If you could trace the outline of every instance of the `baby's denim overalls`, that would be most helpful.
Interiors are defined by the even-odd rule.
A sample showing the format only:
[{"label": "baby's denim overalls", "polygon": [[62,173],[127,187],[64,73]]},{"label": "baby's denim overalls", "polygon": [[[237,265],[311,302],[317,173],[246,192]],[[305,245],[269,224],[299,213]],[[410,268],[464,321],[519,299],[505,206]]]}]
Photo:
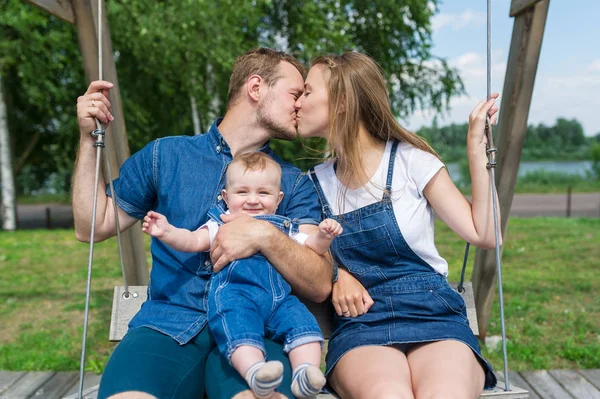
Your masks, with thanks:
[{"label": "baby's denim overalls", "polygon": [[[262,254],[258,253],[251,257],[234,261],[222,270],[212,275],[209,290],[208,317],[208,325],[221,353],[228,359],[236,348],[241,345],[255,346],[265,352],[263,341],[264,336],[275,341],[283,342],[286,353],[298,346],[312,342],[324,342],[323,337],[315,317],[291,292],[290,286]],[[279,215],[259,215],[254,218],[268,221],[286,234],[297,233],[299,223]],[[215,206],[209,212],[209,218],[221,225],[220,215],[225,213],[223,207]]]},{"label": "baby's denim overalls", "polygon": [[331,252],[335,262],[344,267],[367,289],[375,303],[368,312],[355,318],[334,315],[334,331],[329,341],[326,359],[328,374],[345,353],[359,346],[404,344],[402,348],[407,349],[413,344],[443,340],[458,340],[469,346],[476,355],[485,372],[485,388],[492,387],[497,383],[491,366],[481,355],[478,343],[468,323],[465,304],[461,296],[449,286],[445,278],[411,250],[404,239],[395,217],[390,195],[395,156],[398,146],[396,141],[392,147],[384,195],[381,201],[342,215],[333,215],[315,172],[311,170],[311,177],[321,201],[325,216],[337,220],[345,231],[332,242]]}]

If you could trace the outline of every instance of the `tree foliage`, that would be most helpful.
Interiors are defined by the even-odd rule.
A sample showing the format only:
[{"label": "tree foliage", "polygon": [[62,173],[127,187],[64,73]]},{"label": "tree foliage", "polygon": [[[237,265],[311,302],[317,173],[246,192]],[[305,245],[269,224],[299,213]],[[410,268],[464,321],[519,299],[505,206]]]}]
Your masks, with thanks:
[{"label": "tree foliage", "polygon": [[[363,51],[373,56],[387,74],[390,97],[395,114],[404,117],[419,108],[444,109],[452,96],[462,92],[462,84],[456,71],[431,54],[431,19],[437,10],[437,0],[256,0],[250,1],[214,0],[106,0],[106,6],[122,98],[130,147],[133,152],[153,138],[168,135],[193,133],[189,97],[195,97],[203,129],[207,129],[215,117],[223,114],[232,62],[242,53],[258,46],[266,46],[288,51],[307,63],[318,54],[349,50]],[[0,0],[0,72],[7,83],[9,126],[13,135],[15,158],[19,164],[21,189],[42,183],[49,175],[60,173],[59,186],[67,187],[78,140],[75,113],[75,99],[87,88],[75,28],[22,1]],[[305,151],[301,141],[273,144],[288,161],[316,156]],[[298,164],[304,168],[317,161],[303,160]]]},{"label": "tree foliage", "polygon": [[[585,136],[582,125],[576,119],[570,120],[558,118],[553,126],[548,126],[541,124],[528,126],[522,152],[522,161],[561,160],[585,160],[590,158],[590,147],[594,138]],[[466,159],[466,137],[468,129],[468,124],[453,124],[441,127],[435,123],[430,127],[423,127],[417,133],[426,139],[441,156],[445,162],[457,162]],[[496,134],[499,129],[495,129]]]}]

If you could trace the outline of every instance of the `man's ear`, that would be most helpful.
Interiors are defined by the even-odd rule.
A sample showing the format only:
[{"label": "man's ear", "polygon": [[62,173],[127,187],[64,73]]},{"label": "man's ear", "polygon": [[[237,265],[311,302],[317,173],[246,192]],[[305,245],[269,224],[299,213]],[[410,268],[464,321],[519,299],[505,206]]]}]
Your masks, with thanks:
[{"label": "man's ear", "polygon": [[227,205],[228,206],[227,192],[226,189],[223,189],[221,194],[224,201]]},{"label": "man's ear", "polygon": [[253,75],[247,80],[247,84],[246,86],[248,95],[253,101],[258,102],[260,95],[260,89],[263,79],[258,75]]},{"label": "man's ear", "polygon": [[277,206],[279,206],[279,205],[282,200],[284,196],[283,190],[282,192],[281,190],[278,196]]}]

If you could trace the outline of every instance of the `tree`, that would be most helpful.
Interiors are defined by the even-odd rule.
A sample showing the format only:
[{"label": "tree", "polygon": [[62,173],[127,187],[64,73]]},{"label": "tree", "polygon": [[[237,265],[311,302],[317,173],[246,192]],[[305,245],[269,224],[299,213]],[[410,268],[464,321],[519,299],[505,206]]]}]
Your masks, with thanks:
[{"label": "tree", "polygon": [[[431,54],[431,18],[437,10],[437,0],[379,0],[375,1],[355,0],[255,0],[251,2],[191,0],[156,1],[152,0],[106,1],[107,12],[122,96],[130,149],[135,152],[151,139],[167,135],[193,133],[193,121],[190,103],[194,98],[200,123],[207,129],[213,118],[224,113],[232,62],[243,52],[262,45],[289,51],[306,63],[317,54],[355,50],[367,52],[381,65],[387,76],[391,102],[396,115],[405,116],[419,108],[445,109],[451,96],[462,92],[463,87],[456,71]],[[75,31],[72,27],[23,2],[0,0],[4,9],[0,19],[0,71],[7,79],[9,125],[16,136],[17,165],[37,182],[43,182],[51,172],[62,174],[67,188],[77,142],[74,102],[86,87]],[[302,141],[288,143],[278,142],[273,145],[287,160],[294,161],[298,154],[315,157],[305,152]]]},{"label": "tree", "polygon": [[[81,58],[77,44],[77,37],[74,27],[43,12],[21,1],[0,1],[2,12],[0,16],[0,73],[4,81],[9,130],[12,134],[14,168],[18,191],[28,193],[39,186],[52,174],[58,174],[63,182],[58,188],[67,190],[77,142],[77,124],[74,111],[76,98],[86,86]],[[30,181],[30,185],[18,184]]]},{"label": "tree", "polygon": [[3,93],[3,83],[1,75],[0,77],[0,183],[2,190],[2,202],[1,209],[2,229],[11,231],[16,229],[16,206],[14,184],[14,176],[13,172],[10,139],[6,117],[6,108]]}]

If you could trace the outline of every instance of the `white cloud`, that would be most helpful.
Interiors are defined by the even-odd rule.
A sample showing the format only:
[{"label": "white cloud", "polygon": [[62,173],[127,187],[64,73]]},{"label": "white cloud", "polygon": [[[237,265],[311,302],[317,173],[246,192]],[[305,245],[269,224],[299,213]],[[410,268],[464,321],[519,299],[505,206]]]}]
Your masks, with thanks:
[{"label": "white cloud", "polygon": [[[536,78],[528,120],[528,124],[540,124],[553,125],[558,117],[564,117],[570,119],[576,119],[582,124],[587,135],[593,135],[600,132],[600,125],[595,114],[588,112],[597,102],[596,97],[600,89],[600,60],[596,60],[589,65],[575,70],[551,74],[538,71]],[[438,116],[438,123],[442,125],[453,123],[464,123],[468,121],[468,115],[477,103],[486,96],[487,89],[486,70],[486,57],[484,53],[469,52],[449,60],[450,65],[457,68],[463,80],[467,94],[450,100],[451,110],[445,115]],[[504,51],[492,51],[492,90],[502,93],[506,67]],[[424,125],[431,125],[435,113],[432,109],[415,112],[408,120],[402,122],[411,130],[416,130]]]},{"label": "white cloud", "polygon": [[588,67],[588,69],[591,71],[596,71],[600,72],[600,59],[595,59]]},{"label": "white cloud", "polygon": [[467,9],[458,14],[443,13],[436,15],[432,18],[432,27],[435,32],[446,27],[449,27],[456,31],[467,27],[480,26],[484,25],[487,21],[487,17],[485,13],[476,11],[469,9]]},{"label": "white cloud", "polygon": [[[487,91],[487,57],[485,53],[469,52],[448,60],[450,66],[457,68],[465,86],[466,94],[461,96],[450,99],[450,111],[442,115],[438,115],[438,123],[442,125],[453,123],[464,123],[468,121],[468,116],[477,103],[486,97]],[[506,68],[505,54],[503,50],[493,50],[491,71],[492,75],[492,92],[501,92]],[[409,119],[403,122],[410,130],[416,130],[424,125],[431,125],[433,119],[436,114],[434,110],[430,109],[415,112]]]}]

